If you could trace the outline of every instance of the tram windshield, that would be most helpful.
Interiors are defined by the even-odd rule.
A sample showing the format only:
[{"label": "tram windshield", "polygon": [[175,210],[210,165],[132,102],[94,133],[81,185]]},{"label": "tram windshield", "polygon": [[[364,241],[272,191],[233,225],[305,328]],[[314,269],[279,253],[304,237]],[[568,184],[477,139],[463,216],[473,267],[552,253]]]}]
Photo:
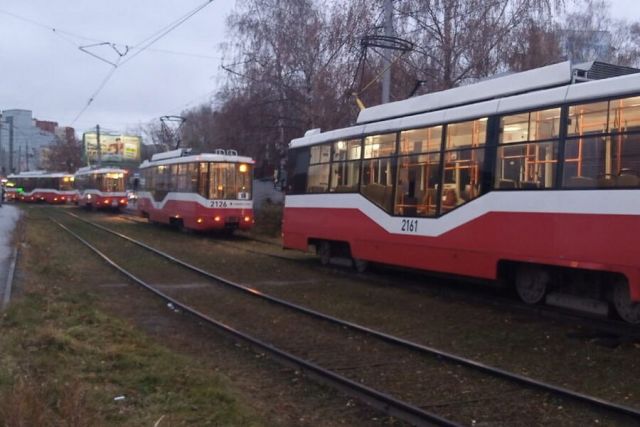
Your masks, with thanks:
[{"label": "tram windshield", "polygon": [[112,172],[114,173],[109,173],[98,175],[98,180],[102,181],[99,186],[102,191],[115,192],[125,192],[124,173]]},{"label": "tram windshield", "polygon": [[209,164],[209,199],[239,200],[251,200],[252,170],[252,165],[245,163],[221,163],[213,162]]}]

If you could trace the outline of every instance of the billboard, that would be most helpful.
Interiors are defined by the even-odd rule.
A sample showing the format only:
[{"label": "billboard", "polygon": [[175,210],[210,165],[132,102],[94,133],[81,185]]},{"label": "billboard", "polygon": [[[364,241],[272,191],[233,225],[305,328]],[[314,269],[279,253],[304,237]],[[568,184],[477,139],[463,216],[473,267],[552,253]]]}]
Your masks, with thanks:
[{"label": "billboard", "polygon": [[89,162],[98,162],[98,153],[102,161],[107,162],[117,162],[140,161],[141,151],[141,137],[129,135],[120,135],[108,133],[100,133],[100,154],[97,149],[97,136],[96,132],[87,132],[83,134],[84,155]]}]

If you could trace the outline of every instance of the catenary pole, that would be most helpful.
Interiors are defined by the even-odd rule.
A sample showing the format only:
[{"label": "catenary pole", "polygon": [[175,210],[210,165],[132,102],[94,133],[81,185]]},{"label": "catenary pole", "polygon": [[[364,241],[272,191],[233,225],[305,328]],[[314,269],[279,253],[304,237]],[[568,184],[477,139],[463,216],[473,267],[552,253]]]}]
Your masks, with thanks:
[{"label": "catenary pole", "polygon": [[[387,55],[383,55],[383,65],[385,70],[383,75],[382,90],[382,103],[388,103],[390,100],[391,72],[391,60]],[[392,0],[384,0],[384,28],[385,36],[389,37],[393,37],[393,4]]]}]

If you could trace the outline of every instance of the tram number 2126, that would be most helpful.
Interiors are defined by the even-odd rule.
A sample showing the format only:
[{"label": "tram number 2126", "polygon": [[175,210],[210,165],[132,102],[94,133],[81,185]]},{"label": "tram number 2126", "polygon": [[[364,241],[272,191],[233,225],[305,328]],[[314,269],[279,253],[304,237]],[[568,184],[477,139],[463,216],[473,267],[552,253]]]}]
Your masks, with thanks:
[{"label": "tram number 2126", "polygon": [[402,219],[401,227],[401,231],[404,232],[409,232],[414,233],[418,231],[418,220],[416,219]]},{"label": "tram number 2126", "polygon": [[226,201],[217,200],[214,200],[210,201],[210,207],[215,208],[226,208],[228,205]]}]

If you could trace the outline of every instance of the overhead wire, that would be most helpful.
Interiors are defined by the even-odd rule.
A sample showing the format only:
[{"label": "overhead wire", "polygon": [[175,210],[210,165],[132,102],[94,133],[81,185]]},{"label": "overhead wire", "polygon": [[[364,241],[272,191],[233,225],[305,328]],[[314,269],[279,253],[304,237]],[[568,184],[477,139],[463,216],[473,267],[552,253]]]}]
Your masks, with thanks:
[{"label": "overhead wire", "polygon": [[213,2],[213,0],[208,0],[193,10],[169,25],[153,34],[134,46],[138,50],[128,58],[123,61],[121,65],[123,65],[131,60],[161,39],[177,28],[189,19]]},{"label": "overhead wire", "polygon": [[[214,1],[208,0],[182,16],[166,25],[139,42],[135,46],[119,43],[115,43],[88,37],[52,26],[5,10],[0,9],[0,13],[45,29],[49,30],[66,42],[88,54],[102,61],[109,63],[112,67],[110,71],[100,83],[80,112],[75,117],[71,123],[72,126],[89,107],[103,89],[119,67],[130,61],[141,53],[148,50],[157,52],[210,59],[219,59],[221,58],[193,53],[149,48],[154,44],[166,36]],[[85,48],[70,38],[95,42],[97,45],[108,44],[118,53],[118,58],[115,63],[107,60],[86,50],[87,45]],[[123,61],[122,59],[130,49],[136,51]],[[124,46],[124,54],[120,53],[118,46]]]},{"label": "overhead wire", "polygon": [[193,16],[210,4],[214,0],[207,0],[206,2],[200,5],[180,18],[159,30],[136,45],[142,45],[136,52],[126,59],[122,60],[125,55],[120,55],[113,67],[100,84],[97,89],[89,99],[87,103],[74,119],[72,125],[82,116],[115,73],[116,70],[121,66],[129,62],[152,45],[164,37],[177,28]]}]

